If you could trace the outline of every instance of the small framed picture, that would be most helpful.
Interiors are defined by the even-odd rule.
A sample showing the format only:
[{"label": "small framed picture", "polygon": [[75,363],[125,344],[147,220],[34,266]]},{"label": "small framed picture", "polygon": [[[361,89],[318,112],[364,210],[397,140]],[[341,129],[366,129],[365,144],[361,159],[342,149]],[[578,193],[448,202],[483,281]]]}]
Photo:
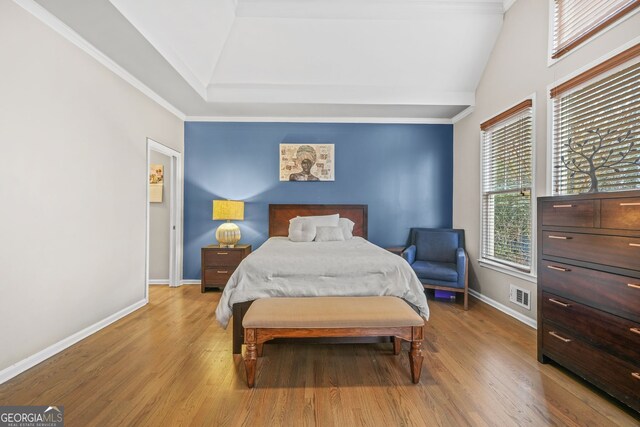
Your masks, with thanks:
[{"label": "small framed picture", "polygon": [[280,181],[335,181],[335,175],[334,144],[280,144]]}]

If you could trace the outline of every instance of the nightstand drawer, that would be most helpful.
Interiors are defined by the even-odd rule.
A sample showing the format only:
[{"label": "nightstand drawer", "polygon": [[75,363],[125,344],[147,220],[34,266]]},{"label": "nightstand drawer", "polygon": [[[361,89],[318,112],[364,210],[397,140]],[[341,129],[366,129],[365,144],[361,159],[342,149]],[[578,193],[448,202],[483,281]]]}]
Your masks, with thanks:
[{"label": "nightstand drawer", "polygon": [[236,266],[240,263],[243,258],[243,254],[242,251],[234,250],[226,250],[222,248],[221,249],[207,250],[204,254],[204,267],[219,266]]},{"label": "nightstand drawer", "polygon": [[251,245],[239,244],[232,248],[222,248],[217,245],[210,245],[201,249],[201,292],[205,292],[207,287],[223,288],[235,270],[245,257],[249,256],[251,252]]},{"label": "nightstand drawer", "polygon": [[206,268],[204,271],[204,285],[215,285],[224,286],[228,281],[230,277],[235,270],[235,267],[221,267],[217,268]]}]

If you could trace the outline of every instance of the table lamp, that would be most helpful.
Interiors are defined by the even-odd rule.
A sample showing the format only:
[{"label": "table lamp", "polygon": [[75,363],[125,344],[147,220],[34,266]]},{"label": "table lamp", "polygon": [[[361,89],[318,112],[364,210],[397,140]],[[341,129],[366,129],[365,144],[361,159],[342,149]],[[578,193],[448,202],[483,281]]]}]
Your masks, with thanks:
[{"label": "table lamp", "polygon": [[218,200],[213,200],[213,220],[227,220],[227,222],[220,225],[216,231],[216,238],[220,245],[220,247],[232,248],[237,244],[241,237],[241,233],[239,227],[230,221],[233,220],[244,220],[244,201]]}]

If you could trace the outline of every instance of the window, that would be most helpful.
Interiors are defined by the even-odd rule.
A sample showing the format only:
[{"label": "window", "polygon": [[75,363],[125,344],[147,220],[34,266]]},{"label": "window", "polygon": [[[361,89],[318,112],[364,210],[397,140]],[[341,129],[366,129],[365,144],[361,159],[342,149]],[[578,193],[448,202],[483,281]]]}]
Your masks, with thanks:
[{"label": "window", "polygon": [[527,100],[481,124],[482,152],[482,259],[505,265],[523,272],[530,272],[532,267],[532,198],[531,193],[532,185],[533,135],[532,100]]},{"label": "window", "polygon": [[554,194],[571,194],[589,192],[626,190],[640,188],[640,43],[612,58],[552,89],[550,94],[553,101],[553,172],[552,185]]},{"label": "window", "polygon": [[560,57],[619,19],[637,9],[640,5],[640,0],[553,0],[553,48],[551,57],[555,59]]}]

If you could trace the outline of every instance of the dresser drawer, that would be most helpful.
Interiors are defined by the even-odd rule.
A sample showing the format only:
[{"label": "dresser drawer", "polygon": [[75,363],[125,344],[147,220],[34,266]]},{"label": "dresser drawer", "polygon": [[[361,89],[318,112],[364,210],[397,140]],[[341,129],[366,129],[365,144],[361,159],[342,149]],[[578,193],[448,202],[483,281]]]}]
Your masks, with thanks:
[{"label": "dresser drawer", "polygon": [[231,266],[235,267],[240,263],[243,257],[243,252],[235,250],[215,249],[217,250],[208,250],[204,252],[203,258],[203,262],[205,267],[216,266]]},{"label": "dresser drawer", "polygon": [[594,346],[611,353],[632,363],[640,363],[640,324],[625,319],[581,304],[566,298],[543,292],[542,309],[543,321],[560,325]]},{"label": "dresser drawer", "polygon": [[581,227],[594,227],[595,213],[594,200],[589,200],[577,201],[562,202],[558,201],[550,202],[543,202],[542,206],[543,214],[542,225]]},{"label": "dresser drawer", "polygon": [[629,319],[640,323],[640,279],[607,273],[550,261],[543,260],[540,265],[539,278],[539,285],[543,290]]},{"label": "dresser drawer", "polygon": [[640,270],[640,238],[587,234],[546,231],[542,231],[542,237],[543,241],[541,242],[544,255],[554,256],[573,259],[634,270]]},{"label": "dresser drawer", "polygon": [[226,268],[223,267],[219,268],[206,268],[204,271],[204,279],[205,285],[213,285],[224,286],[228,281],[230,277],[235,270],[235,268]]},{"label": "dresser drawer", "polygon": [[589,345],[561,329],[557,328],[550,323],[544,322],[542,334],[543,353],[547,356],[570,369],[636,410],[640,410],[640,364],[630,364]]},{"label": "dresser drawer", "polygon": [[603,199],[601,202],[601,228],[618,229],[640,230],[640,198],[622,198],[618,199]]}]

